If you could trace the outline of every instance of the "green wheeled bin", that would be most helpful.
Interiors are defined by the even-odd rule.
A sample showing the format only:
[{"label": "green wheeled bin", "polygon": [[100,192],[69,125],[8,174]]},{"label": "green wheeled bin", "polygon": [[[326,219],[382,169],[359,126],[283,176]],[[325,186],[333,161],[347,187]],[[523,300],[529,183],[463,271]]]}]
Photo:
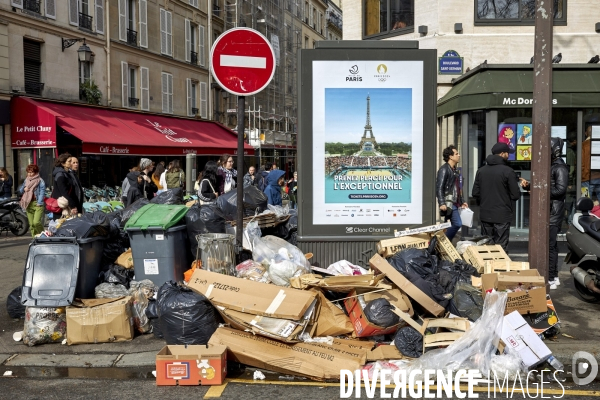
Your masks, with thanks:
[{"label": "green wheeled bin", "polygon": [[136,212],[125,225],[125,229],[130,238],[136,282],[147,278],[159,287],[167,281],[183,281],[183,274],[190,266],[188,259],[188,251],[187,229],[183,222],[188,209],[185,205],[174,205],[148,204]]}]

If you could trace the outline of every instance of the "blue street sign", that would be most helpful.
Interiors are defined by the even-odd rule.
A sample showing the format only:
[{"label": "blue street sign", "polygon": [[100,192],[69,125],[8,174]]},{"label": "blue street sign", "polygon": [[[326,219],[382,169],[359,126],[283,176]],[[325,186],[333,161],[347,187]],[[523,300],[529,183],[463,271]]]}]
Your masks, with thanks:
[{"label": "blue street sign", "polygon": [[453,50],[447,50],[443,56],[438,58],[438,74],[459,75],[463,75],[463,58],[459,56],[457,52]]}]

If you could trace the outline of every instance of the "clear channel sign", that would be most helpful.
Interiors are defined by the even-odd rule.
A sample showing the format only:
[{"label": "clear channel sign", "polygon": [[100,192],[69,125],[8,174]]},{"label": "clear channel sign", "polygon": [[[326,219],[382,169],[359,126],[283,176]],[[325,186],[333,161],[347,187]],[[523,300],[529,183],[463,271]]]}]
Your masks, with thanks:
[{"label": "clear channel sign", "polygon": [[240,96],[247,96],[255,94],[264,89],[271,81],[275,72],[276,62],[274,50],[270,43],[261,33],[249,28],[234,28],[223,33],[214,43],[210,54],[212,74],[221,87],[230,93]]}]

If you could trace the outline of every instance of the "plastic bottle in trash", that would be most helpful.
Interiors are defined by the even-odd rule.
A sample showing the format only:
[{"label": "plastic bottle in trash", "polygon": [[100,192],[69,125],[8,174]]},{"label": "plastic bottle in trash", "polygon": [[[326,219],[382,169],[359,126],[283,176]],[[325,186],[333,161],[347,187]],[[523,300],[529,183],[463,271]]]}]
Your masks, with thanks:
[{"label": "plastic bottle in trash", "polygon": [[564,371],[564,365],[557,359],[552,355],[546,361],[556,370]]}]

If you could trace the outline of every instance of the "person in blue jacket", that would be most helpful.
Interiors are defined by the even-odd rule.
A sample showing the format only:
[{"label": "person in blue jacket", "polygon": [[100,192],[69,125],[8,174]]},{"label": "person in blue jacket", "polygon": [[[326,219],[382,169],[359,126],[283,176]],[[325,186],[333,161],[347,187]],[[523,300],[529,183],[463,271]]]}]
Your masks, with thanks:
[{"label": "person in blue jacket", "polygon": [[284,177],[285,171],[281,170],[273,170],[267,175],[266,180],[267,186],[264,191],[268,199],[268,204],[280,206],[282,205],[281,186],[285,185],[285,181]]}]

